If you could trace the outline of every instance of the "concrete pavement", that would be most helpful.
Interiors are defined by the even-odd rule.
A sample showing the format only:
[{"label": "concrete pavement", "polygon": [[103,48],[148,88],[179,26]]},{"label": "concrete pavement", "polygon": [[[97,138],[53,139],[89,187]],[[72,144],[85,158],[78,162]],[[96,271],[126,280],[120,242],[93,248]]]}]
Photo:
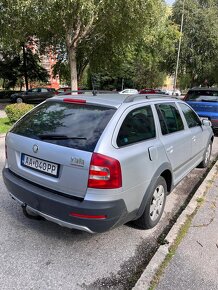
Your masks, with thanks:
[{"label": "concrete pavement", "polygon": [[[218,284],[218,225],[218,160],[206,178],[181,216],[166,238],[167,244],[160,247],[134,288],[138,290],[140,289],[173,290],[191,290],[195,289],[202,290],[218,290]],[[178,247],[173,258],[170,261],[168,265],[159,276],[159,281],[158,285],[151,287],[153,279],[157,273],[157,270],[164,266],[162,263],[165,259],[179,234],[179,230],[183,224],[187,221],[188,217],[194,213],[199,204],[201,204],[192,221],[187,234]]]},{"label": "concrete pavement", "polygon": [[6,117],[6,113],[5,113],[4,109],[7,104],[5,103],[0,103],[0,118],[2,118]]},{"label": "concrete pavement", "polygon": [[[187,235],[180,245],[174,257],[163,275],[157,288],[157,290],[176,290],[192,289],[205,290],[218,290],[218,208],[218,177],[217,173],[218,167],[218,162],[216,168],[216,176],[212,184],[209,185],[204,198],[203,204],[198,211],[192,222]],[[210,184],[212,181],[208,180]]]}]

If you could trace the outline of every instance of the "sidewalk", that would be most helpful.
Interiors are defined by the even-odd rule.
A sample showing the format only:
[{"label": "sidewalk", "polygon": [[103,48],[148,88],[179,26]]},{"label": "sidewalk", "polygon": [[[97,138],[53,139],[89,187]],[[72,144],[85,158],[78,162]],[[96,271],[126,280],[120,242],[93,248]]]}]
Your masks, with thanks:
[{"label": "sidewalk", "polygon": [[0,103],[0,118],[2,118],[6,117],[6,113],[5,113],[4,109],[7,104],[5,103]]},{"label": "sidewalk", "polygon": [[163,289],[172,290],[186,290],[190,289],[205,290],[218,290],[218,175],[213,182],[205,195],[203,204],[199,209],[195,217],[194,218],[186,236],[179,246],[165,273],[160,280],[160,282],[156,289],[157,290],[165,290]]},{"label": "sidewalk", "polygon": [[[133,290],[146,290],[150,289],[161,290],[218,290],[218,160],[197,191],[185,210],[167,236],[166,239],[169,243],[160,247]],[[196,214],[192,220],[187,233],[176,250],[175,254],[171,259],[168,265],[164,268],[162,263],[168,255],[170,248],[174,243],[179,234],[179,230],[189,216],[193,213],[199,204],[200,204]],[[157,272],[163,266],[163,271],[159,278],[159,282],[156,288],[150,288],[152,280]]]}]

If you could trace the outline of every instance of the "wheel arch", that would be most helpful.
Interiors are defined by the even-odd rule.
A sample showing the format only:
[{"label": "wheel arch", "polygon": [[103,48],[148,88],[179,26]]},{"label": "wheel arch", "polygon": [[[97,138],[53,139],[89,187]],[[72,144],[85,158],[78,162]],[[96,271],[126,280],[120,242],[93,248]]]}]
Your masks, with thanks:
[{"label": "wheel arch", "polygon": [[160,176],[161,176],[165,179],[167,186],[167,190],[168,194],[171,192],[172,188],[172,172],[168,169],[166,169],[166,170],[162,172]]},{"label": "wheel arch", "polygon": [[149,193],[153,190],[158,178],[158,177],[162,176],[165,180],[167,184],[167,189],[168,193],[170,193],[173,187],[173,182],[172,169],[170,164],[166,162],[167,163],[162,164],[156,171],[152,178],[151,177],[151,181],[147,189],[146,190],[140,206],[137,212],[135,220],[136,219],[137,219],[141,216],[144,211],[149,197]]}]

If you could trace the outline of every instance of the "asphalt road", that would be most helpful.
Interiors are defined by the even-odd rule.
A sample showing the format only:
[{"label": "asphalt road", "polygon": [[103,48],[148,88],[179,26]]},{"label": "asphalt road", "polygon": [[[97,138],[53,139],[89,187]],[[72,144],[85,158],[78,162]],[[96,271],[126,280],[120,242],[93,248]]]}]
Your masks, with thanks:
[{"label": "asphalt road", "polygon": [[[136,229],[131,225],[123,225],[106,233],[91,235],[87,233],[61,227],[48,221],[38,221],[27,219],[23,214],[19,205],[10,198],[3,183],[2,177],[0,174],[0,290],[17,289],[31,289],[35,290],[42,289],[63,290],[86,289],[131,289],[134,285],[140,272],[146,264],[150,257],[152,252],[158,245],[157,239],[163,231],[189,194],[193,190],[205,171],[201,169],[195,169],[184,179],[168,197],[165,211],[162,219],[158,226],[154,229],[146,231]],[[0,138],[0,170],[2,170],[4,163],[4,138]],[[218,154],[218,137],[216,137],[213,148],[213,157]]]}]

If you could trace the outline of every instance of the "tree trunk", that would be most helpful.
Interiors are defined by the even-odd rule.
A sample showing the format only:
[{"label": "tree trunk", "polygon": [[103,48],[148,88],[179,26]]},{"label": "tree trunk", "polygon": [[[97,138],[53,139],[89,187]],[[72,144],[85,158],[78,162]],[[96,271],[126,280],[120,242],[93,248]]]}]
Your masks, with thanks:
[{"label": "tree trunk", "polygon": [[77,70],[76,53],[76,49],[74,48],[70,48],[69,51],[69,60],[70,64],[71,78],[71,90],[78,90],[78,85],[77,74]]},{"label": "tree trunk", "polygon": [[28,83],[27,68],[27,60],[26,55],[25,46],[24,44],[22,45],[23,51],[23,60],[24,74],[26,89],[27,91],[28,89]]}]

